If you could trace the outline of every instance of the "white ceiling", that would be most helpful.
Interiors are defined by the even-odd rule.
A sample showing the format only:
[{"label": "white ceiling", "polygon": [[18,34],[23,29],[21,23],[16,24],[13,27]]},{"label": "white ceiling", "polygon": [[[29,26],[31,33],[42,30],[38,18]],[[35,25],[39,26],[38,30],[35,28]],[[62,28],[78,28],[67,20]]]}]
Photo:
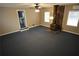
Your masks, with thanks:
[{"label": "white ceiling", "polygon": [[[0,7],[34,7],[36,5],[33,3],[0,3]],[[39,5],[42,7],[52,7],[54,5],[66,5],[64,4],[60,3],[62,4],[58,4],[46,3],[40,3]]]}]

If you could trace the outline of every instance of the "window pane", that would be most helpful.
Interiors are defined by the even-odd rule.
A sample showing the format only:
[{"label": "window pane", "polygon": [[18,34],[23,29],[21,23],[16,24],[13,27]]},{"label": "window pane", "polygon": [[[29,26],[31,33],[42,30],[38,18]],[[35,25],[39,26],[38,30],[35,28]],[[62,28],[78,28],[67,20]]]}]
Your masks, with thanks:
[{"label": "window pane", "polygon": [[67,25],[72,26],[73,26],[77,27],[79,19],[79,11],[70,11],[68,17]]},{"label": "window pane", "polygon": [[49,22],[50,12],[45,12],[44,15],[44,20],[45,22]]}]

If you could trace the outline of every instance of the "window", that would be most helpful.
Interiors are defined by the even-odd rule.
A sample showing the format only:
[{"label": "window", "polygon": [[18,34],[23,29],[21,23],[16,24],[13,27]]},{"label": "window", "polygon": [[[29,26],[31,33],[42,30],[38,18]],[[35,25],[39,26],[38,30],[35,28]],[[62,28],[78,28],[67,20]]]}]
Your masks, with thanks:
[{"label": "window", "polygon": [[44,15],[44,20],[45,22],[49,22],[50,12],[45,12]]},{"label": "window", "polygon": [[73,26],[77,27],[79,19],[79,11],[70,11],[68,17],[67,25],[72,26]]}]

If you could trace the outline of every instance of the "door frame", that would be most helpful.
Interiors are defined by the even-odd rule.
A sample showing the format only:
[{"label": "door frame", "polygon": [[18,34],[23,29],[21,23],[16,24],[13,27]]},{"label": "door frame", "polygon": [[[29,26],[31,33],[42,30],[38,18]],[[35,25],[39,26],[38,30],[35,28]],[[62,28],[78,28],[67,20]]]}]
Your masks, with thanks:
[{"label": "door frame", "polygon": [[26,17],[26,13],[24,9],[17,9],[16,11],[18,23],[19,23],[19,31],[21,28],[20,23],[18,15],[18,11],[23,11],[25,16],[24,15],[25,19],[24,22],[27,29],[28,26]]}]

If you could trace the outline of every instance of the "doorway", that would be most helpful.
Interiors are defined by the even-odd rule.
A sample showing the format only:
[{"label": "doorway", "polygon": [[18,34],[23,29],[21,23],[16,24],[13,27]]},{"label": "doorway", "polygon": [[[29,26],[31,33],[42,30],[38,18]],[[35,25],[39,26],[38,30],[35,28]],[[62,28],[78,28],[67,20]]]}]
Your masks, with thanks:
[{"label": "doorway", "polygon": [[64,11],[65,6],[55,5],[54,8],[54,16],[55,14],[54,19],[52,24],[50,24],[50,29],[53,30],[60,30],[61,32],[62,28],[62,23],[63,19]]},{"label": "doorway", "polygon": [[20,26],[20,30],[22,30],[26,28],[25,21],[25,15],[23,10],[19,10],[17,11],[19,22]]}]

